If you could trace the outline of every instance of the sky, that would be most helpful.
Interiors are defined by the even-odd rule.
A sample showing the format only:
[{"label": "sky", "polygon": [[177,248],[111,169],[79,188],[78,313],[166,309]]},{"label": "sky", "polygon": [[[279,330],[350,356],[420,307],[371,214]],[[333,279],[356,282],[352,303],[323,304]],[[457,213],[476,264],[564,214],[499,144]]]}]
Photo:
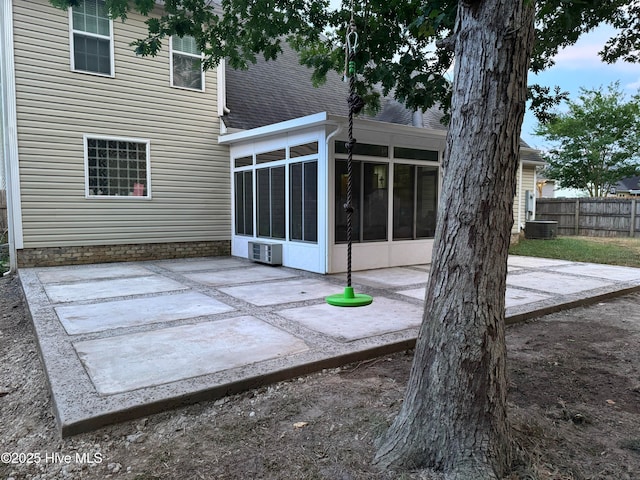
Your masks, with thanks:
[{"label": "sky", "polygon": [[[570,99],[577,101],[581,88],[593,89],[604,88],[618,80],[622,89],[627,96],[637,93],[640,88],[640,64],[633,64],[622,62],[610,65],[601,61],[598,54],[606,42],[613,35],[613,30],[606,26],[602,26],[585,35],[576,44],[561,51],[556,57],[556,65],[538,75],[529,74],[529,84],[538,83],[545,86],[553,86],[557,85],[564,91],[569,92]],[[528,144],[534,148],[544,149],[546,143],[544,139],[532,134],[538,122],[529,111],[525,117],[522,129],[522,137]]]}]

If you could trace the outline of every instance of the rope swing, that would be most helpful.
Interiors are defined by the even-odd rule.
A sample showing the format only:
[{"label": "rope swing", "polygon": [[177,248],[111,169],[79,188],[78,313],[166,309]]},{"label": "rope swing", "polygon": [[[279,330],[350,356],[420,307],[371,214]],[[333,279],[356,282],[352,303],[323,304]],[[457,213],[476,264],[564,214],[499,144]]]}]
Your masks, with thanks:
[{"label": "rope swing", "polygon": [[347,285],[342,294],[337,294],[326,297],[326,302],[332,306],[352,307],[363,306],[371,304],[373,300],[371,296],[363,294],[355,294],[351,283],[352,255],[352,217],[354,212],[352,194],[352,164],[353,152],[356,142],[353,136],[353,116],[361,111],[364,105],[363,99],[355,92],[355,84],[356,66],[355,57],[358,41],[357,30],[355,25],[353,7],[352,3],[351,19],[346,37],[345,48],[345,78],[349,77],[349,91],[348,104],[349,108],[348,123],[348,139],[346,146],[348,155],[347,164],[347,200],[344,206],[347,217]]}]

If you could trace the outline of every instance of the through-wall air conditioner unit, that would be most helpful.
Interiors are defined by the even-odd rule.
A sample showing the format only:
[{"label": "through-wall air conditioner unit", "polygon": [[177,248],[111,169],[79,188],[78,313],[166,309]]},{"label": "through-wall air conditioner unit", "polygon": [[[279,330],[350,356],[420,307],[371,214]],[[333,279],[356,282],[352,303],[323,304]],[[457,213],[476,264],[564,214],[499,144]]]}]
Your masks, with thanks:
[{"label": "through-wall air conditioner unit", "polygon": [[259,242],[248,242],[248,258],[253,261],[273,265],[282,265],[282,244]]}]

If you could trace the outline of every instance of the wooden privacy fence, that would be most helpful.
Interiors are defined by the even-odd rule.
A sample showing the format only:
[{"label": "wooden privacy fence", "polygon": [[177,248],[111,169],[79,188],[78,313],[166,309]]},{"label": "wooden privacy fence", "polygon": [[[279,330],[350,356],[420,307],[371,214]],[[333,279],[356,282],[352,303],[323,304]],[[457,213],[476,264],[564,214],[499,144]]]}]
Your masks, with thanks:
[{"label": "wooden privacy fence", "polygon": [[557,235],[573,235],[611,237],[629,237],[640,236],[640,201],[635,199],[615,198],[537,198],[536,203],[536,220],[549,220],[558,222]]}]

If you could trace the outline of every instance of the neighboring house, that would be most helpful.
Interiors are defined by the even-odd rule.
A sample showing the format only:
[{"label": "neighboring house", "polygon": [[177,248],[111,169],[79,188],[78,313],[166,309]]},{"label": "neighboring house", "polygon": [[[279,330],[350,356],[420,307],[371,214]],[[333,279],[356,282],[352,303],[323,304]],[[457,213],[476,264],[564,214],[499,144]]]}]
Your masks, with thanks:
[{"label": "neighboring house", "polygon": [[[3,150],[10,167],[15,241],[19,265],[32,266],[228,254],[247,256],[250,241],[282,244],[284,265],[322,273],[344,271],[346,260],[346,221],[343,207],[346,186],[347,86],[335,74],[318,90],[311,86],[310,71],[298,64],[296,55],[288,49],[277,62],[261,62],[246,71],[234,71],[222,65],[215,71],[199,72],[198,54],[189,38],[172,38],[156,57],[136,57],[129,43],[146,35],[145,18],[132,13],[125,24],[105,17],[102,0],[86,0],[81,6],[67,12],[52,7],[47,0],[19,1],[2,1],[0,11],[2,60]],[[358,142],[354,156],[354,270],[428,262],[431,255],[446,133],[436,109],[418,115],[387,98],[378,116],[356,119],[354,130]],[[522,147],[512,234],[517,235],[534,208],[525,197],[536,189],[535,166],[543,163],[536,151]]]},{"label": "neighboring house", "polygon": [[536,198],[554,198],[556,190],[556,181],[545,177],[538,172],[536,183]]},{"label": "neighboring house", "polygon": [[610,196],[613,196],[621,198],[635,198],[640,196],[640,176],[634,176],[636,177],[631,177],[620,180],[610,191]]}]

